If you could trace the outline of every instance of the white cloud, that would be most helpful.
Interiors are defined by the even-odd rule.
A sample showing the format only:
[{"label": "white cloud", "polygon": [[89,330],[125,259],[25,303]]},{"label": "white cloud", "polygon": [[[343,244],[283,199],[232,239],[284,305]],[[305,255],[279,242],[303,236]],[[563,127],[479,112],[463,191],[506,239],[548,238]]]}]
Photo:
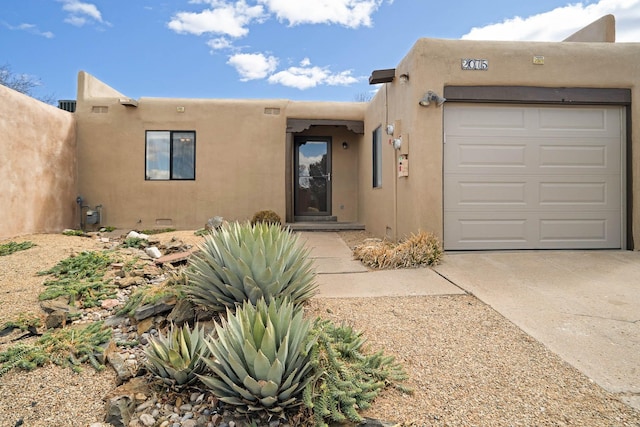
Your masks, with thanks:
[{"label": "white cloud", "polygon": [[372,22],[371,15],[378,9],[383,0],[293,0],[259,0],[259,2],[265,5],[271,13],[275,14],[280,21],[287,21],[289,25],[293,26],[303,24],[337,24],[352,28],[357,28],[361,26],[371,26]]},{"label": "white cloud", "polygon": [[[168,24],[169,28],[178,33],[188,33],[198,35],[206,33],[222,34],[237,38],[245,36],[249,31],[247,27],[250,23],[264,19],[264,8],[260,5],[250,6],[243,0],[233,3],[228,3],[212,0],[207,2],[212,7],[201,12],[178,12]],[[202,1],[198,1],[195,3],[202,3]]]},{"label": "white cloud", "polygon": [[44,37],[49,39],[54,37],[54,33],[49,31],[41,31],[36,25],[27,23],[20,24],[16,26],[13,26],[6,23],[3,23],[8,29],[13,30],[19,30],[28,32],[28,33]]},{"label": "white cloud", "polygon": [[328,68],[312,66],[309,58],[304,58],[301,62],[299,67],[289,67],[288,69],[275,73],[268,78],[269,83],[278,84],[303,90],[315,87],[319,85],[326,85],[335,86],[339,85],[346,86],[355,83],[359,80],[352,76],[350,70],[341,72],[336,74],[330,72]]},{"label": "white cloud", "polygon": [[232,48],[232,44],[231,41],[224,37],[220,37],[220,38],[211,39],[207,41],[207,45],[213,50],[211,51],[219,50],[228,49]]},{"label": "white cloud", "polygon": [[278,59],[272,56],[266,56],[261,53],[254,53],[250,54],[240,53],[231,56],[227,63],[235,68],[241,77],[241,81],[246,81],[260,79],[264,78],[275,71],[278,63]]},{"label": "white cloud", "polygon": [[557,8],[551,11],[524,18],[516,17],[482,27],[475,27],[461,39],[488,40],[561,41],[585,26],[607,14],[613,14],[616,19],[616,41],[621,42],[640,41],[640,0],[601,0],[593,4],[576,3]]},{"label": "white cloud", "polygon": [[57,0],[63,4],[63,10],[70,14],[65,18],[64,22],[80,27],[91,21],[95,21],[103,24],[110,25],[109,23],[103,20],[102,15],[97,6],[91,3],[82,2],[78,0]]}]

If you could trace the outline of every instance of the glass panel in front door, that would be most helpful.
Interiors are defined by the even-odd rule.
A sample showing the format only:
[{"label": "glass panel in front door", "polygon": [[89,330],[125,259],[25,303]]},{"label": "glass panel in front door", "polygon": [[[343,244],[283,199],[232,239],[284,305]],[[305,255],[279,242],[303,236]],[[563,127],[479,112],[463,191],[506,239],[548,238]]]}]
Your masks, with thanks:
[{"label": "glass panel in front door", "polygon": [[296,144],[297,152],[296,207],[296,215],[330,215],[330,182],[331,178],[330,165],[330,148],[329,141],[308,139],[309,140],[300,141]]}]

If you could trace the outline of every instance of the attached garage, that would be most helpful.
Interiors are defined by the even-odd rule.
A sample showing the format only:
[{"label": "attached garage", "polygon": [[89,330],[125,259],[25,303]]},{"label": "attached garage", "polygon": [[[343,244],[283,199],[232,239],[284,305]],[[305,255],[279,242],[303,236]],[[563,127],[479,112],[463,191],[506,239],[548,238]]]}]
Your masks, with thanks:
[{"label": "attached garage", "polygon": [[613,105],[583,105],[579,106],[520,104],[472,104],[447,102],[444,107],[444,220],[443,241],[446,250],[539,249],[596,249],[625,247],[625,162],[626,120],[624,107]]}]

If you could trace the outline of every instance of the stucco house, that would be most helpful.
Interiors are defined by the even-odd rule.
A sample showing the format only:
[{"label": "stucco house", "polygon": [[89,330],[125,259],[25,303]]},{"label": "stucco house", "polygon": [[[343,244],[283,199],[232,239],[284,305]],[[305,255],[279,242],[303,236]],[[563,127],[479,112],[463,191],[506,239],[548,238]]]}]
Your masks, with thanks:
[{"label": "stucco house", "polygon": [[11,99],[0,106],[0,131],[21,141],[5,138],[0,176],[8,189],[0,196],[5,218],[0,226],[0,237],[79,226],[78,194],[88,206],[102,205],[101,224],[125,228],[200,228],[210,216],[247,220],[258,210],[273,209],[290,223],[316,221],[361,224],[377,236],[398,239],[420,229],[438,234],[447,250],[500,249],[635,248],[640,236],[640,113],[631,102],[640,97],[640,43],[615,43],[614,17],[608,15],[562,42],[513,42],[419,39],[396,68],[373,71],[369,82],[382,85],[369,103],[302,102],[277,99],[261,100],[130,98],[85,72],[79,72],[76,113],[59,112],[0,87],[0,95]]}]

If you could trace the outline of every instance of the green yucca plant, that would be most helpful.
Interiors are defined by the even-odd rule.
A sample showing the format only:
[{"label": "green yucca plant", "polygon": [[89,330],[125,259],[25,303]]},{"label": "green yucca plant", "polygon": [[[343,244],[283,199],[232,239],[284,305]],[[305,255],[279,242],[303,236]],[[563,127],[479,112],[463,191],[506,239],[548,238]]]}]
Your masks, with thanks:
[{"label": "green yucca plant", "polygon": [[166,337],[160,332],[158,338],[152,338],[149,344],[145,349],[145,354],[147,358],[147,369],[166,384],[172,386],[182,386],[190,384],[197,379],[196,375],[205,371],[206,367],[204,360],[210,353],[206,343],[204,329],[196,325],[192,331],[186,323],[181,328],[171,325]]},{"label": "green yucca plant", "polygon": [[303,311],[288,300],[274,300],[267,304],[264,299],[259,299],[255,306],[247,301],[233,313],[227,309],[227,319],[216,325],[217,338],[208,340],[207,344],[214,358],[205,360],[213,376],[199,375],[200,379],[221,401],[234,406],[242,413],[282,415],[285,410],[299,406],[303,403],[301,396],[304,389],[313,376],[310,360],[310,351],[315,342],[310,336],[311,322],[303,318]]},{"label": "green yucca plant", "polygon": [[255,305],[259,299],[263,298],[268,302],[275,298],[288,297],[296,306],[315,295],[316,287],[312,262],[308,257],[308,250],[299,245],[297,235],[274,224],[258,223],[254,225],[247,223],[231,223],[207,236],[200,246],[200,253],[190,258],[190,266],[187,272],[189,282],[186,291],[195,303],[214,311],[223,311],[227,308],[233,309],[244,301],[248,301]]}]

